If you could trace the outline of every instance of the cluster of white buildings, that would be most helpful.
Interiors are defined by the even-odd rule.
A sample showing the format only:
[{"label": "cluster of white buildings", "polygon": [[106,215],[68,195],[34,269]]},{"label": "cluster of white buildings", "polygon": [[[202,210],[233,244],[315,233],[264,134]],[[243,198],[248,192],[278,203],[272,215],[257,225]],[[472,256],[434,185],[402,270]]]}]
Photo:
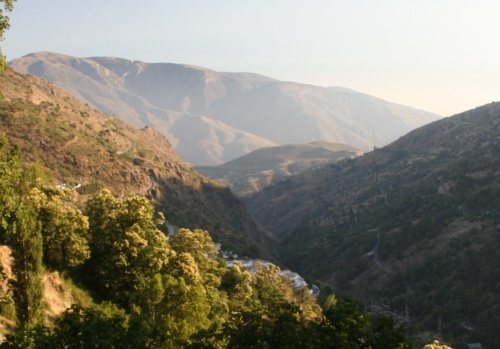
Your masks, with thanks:
[{"label": "cluster of white buildings", "polygon": [[[220,251],[221,255],[225,259],[227,263],[227,267],[232,267],[235,262],[239,262],[246,271],[255,272],[255,266],[257,263],[265,267],[274,264],[267,261],[262,260],[258,260],[247,258],[238,259],[238,255],[235,254],[229,251]],[[291,281],[294,287],[299,288],[308,288],[308,284],[298,273],[287,270],[281,270],[280,275],[288,277]],[[313,296],[317,297],[320,291],[318,286],[312,285],[310,292]],[[220,249],[220,244],[216,244],[216,248]]]}]

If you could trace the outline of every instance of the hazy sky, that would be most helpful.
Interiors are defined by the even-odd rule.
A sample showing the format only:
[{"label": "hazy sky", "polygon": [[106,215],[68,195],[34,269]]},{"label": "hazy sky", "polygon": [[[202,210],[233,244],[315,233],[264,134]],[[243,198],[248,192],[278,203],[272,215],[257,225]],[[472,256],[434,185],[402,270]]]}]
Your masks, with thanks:
[{"label": "hazy sky", "polygon": [[80,57],[109,56],[152,62],[185,63],[221,71],[258,73],[277,79],[323,86],[343,86],[395,102],[438,113],[447,116],[500,99],[500,0],[494,0],[272,0],[144,0],[16,0],[14,11],[10,14],[12,26],[1,45],[4,54],[11,60],[32,52],[49,51]]}]

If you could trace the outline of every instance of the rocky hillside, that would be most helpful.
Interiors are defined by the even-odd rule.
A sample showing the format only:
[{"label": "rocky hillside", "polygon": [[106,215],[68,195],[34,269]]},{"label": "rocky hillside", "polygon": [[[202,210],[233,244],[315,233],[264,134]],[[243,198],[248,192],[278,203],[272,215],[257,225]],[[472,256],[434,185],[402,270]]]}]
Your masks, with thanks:
[{"label": "rocky hillside", "polygon": [[354,147],[342,144],[331,143],[322,141],[305,144],[290,145],[261,148],[239,158],[218,166],[211,166],[195,167],[196,170],[204,176],[229,187],[237,196],[244,197],[255,193],[270,185],[275,184],[284,179],[324,165],[344,159],[356,157],[362,155],[363,151]]},{"label": "rocky hillside", "polygon": [[22,75],[9,69],[0,78],[0,89],[2,96],[0,103],[0,132],[8,137],[11,143],[18,145],[22,149],[25,162],[39,162],[53,180],[54,184],[73,188],[76,196],[82,203],[91,194],[104,187],[110,188],[118,196],[133,194],[145,195],[153,201],[159,209],[163,211],[169,223],[175,226],[207,229],[215,240],[239,251],[265,251],[272,242],[268,235],[256,225],[247,213],[245,207],[229,190],[201,176],[175,154],[166,138],[158,132],[148,127],[139,130],[114,117],[110,117],[81,102],[52,83],[33,76]]},{"label": "rocky hillside", "polygon": [[221,73],[204,68],[178,64],[158,63],[154,64],[109,57],[79,58],[53,53],[43,52],[28,55],[10,62],[10,66],[19,72],[33,74],[54,82],[94,108],[113,115],[139,128],[149,126],[159,131],[169,139],[177,154],[190,163],[204,165],[216,165],[232,160],[258,148],[279,145],[308,143],[321,140],[351,145],[366,150],[389,143],[413,129],[440,118],[438,115],[396,104],[344,88],[329,88],[279,81],[261,75],[245,73]]},{"label": "rocky hillside", "polygon": [[437,331],[440,317],[444,338],[453,338],[455,343],[482,342],[489,347],[500,347],[496,328],[500,320],[500,295],[498,281],[500,277],[500,241],[497,234],[500,228],[500,103],[492,103],[417,129],[393,143],[358,158],[337,163],[287,180],[265,189],[247,200],[247,205],[258,221],[282,239],[281,255],[288,265],[302,274],[317,278],[334,287],[337,292],[348,292],[368,301],[387,299],[402,311],[408,306],[416,331]]}]

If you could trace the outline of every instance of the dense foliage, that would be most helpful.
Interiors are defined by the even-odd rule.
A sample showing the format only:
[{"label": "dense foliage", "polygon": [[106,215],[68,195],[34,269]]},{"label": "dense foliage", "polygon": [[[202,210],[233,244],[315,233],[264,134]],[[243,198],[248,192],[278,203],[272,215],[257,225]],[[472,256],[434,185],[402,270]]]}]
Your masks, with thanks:
[{"label": "dense foliage", "polygon": [[[0,41],[3,40],[5,31],[10,28],[10,22],[9,17],[4,13],[11,11],[13,8],[13,3],[17,0],[0,0]],[[1,51],[0,49],[0,72],[4,70],[6,66],[6,60]]]},{"label": "dense foliage", "polygon": [[[36,166],[29,167],[22,165],[19,151],[3,137],[0,141],[0,167],[1,239],[12,248],[13,261],[12,301],[15,306],[18,325],[0,346],[4,348],[319,348],[382,348],[388,347],[409,348],[403,329],[395,326],[391,318],[368,318],[353,300],[330,297],[323,309],[307,288],[294,287],[289,278],[281,274],[278,266],[256,263],[253,270],[246,270],[238,261],[229,268],[219,255],[208,232],[200,229],[181,229],[169,239],[161,230],[165,220],[146,199],[138,196],[114,197],[109,190],[98,191],[87,201],[85,212],[80,211],[72,200],[71,192],[46,185]],[[54,320],[48,321],[43,315],[44,306],[42,277],[46,270],[56,270],[67,273],[94,296],[94,305],[75,304]]]}]

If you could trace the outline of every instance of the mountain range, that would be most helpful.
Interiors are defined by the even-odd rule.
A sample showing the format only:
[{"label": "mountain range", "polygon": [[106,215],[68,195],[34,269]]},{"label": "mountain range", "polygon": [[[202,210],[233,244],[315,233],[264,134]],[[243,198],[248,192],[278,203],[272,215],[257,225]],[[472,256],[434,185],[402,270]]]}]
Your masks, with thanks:
[{"label": "mountain range", "polygon": [[166,136],[179,156],[189,163],[200,165],[217,165],[234,159],[259,148],[290,144],[301,144],[320,141],[348,144],[366,151],[387,144],[415,128],[441,118],[435,114],[390,102],[345,88],[333,87],[328,88],[276,80],[265,76],[249,73],[225,73],[188,65],[164,63],[147,63],[119,58],[107,57],[78,58],[50,52],[32,53],[12,61],[8,65],[18,72],[35,75],[48,80],[69,91],[82,101],[101,111],[115,116],[138,128],[146,126],[154,128]]},{"label": "mountain range", "polygon": [[[383,299],[410,316],[408,330],[411,335],[443,336],[460,347],[472,342],[481,342],[489,347],[500,347],[496,334],[500,316],[500,262],[498,233],[500,225],[500,103],[493,103],[419,127],[385,146],[373,148],[374,142],[357,147],[367,151],[363,156],[348,156],[344,159],[281,177],[277,173],[289,161],[300,163],[300,154],[307,150],[324,152],[325,142],[303,145],[307,140],[285,142],[292,145],[276,147],[282,141],[272,140],[263,150],[244,148],[249,154],[226,164],[238,180],[253,161],[259,158],[260,176],[271,168],[273,179],[256,187],[257,192],[245,198],[246,207],[228,189],[202,176],[174,153],[183,149],[180,139],[171,136],[172,132],[187,133],[194,146],[218,156],[202,155],[203,163],[220,163],[224,152],[206,139],[208,128],[195,128],[191,120],[226,128],[231,115],[229,106],[245,106],[246,122],[260,120],[264,132],[277,133],[282,128],[293,135],[292,126],[307,119],[307,101],[326,100],[327,90],[342,93],[353,104],[359,98],[369,101],[375,98],[344,89],[326,89],[279,81],[252,74],[219,73],[186,65],[149,64],[112,58],[79,59],[55,54],[43,53],[25,57],[24,68],[58,75],[69,83],[81,79],[77,99],[51,82],[7,70],[0,79],[0,131],[22,149],[26,163],[39,162],[56,185],[72,188],[77,201],[82,203],[100,188],[109,187],[118,196],[133,194],[145,195],[164,213],[171,226],[208,229],[215,240],[239,252],[272,258],[319,284],[323,290],[352,295],[368,304]],[[239,145],[246,144],[247,135],[212,131],[208,133]],[[393,120],[373,118],[370,127],[401,124],[393,113]],[[345,124],[362,136],[372,132],[352,124],[354,119],[345,112]],[[109,103],[124,111],[115,117],[99,112]],[[279,106],[288,110],[290,117],[274,118]],[[294,97],[269,91],[301,90]],[[309,135],[309,129],[301,123],[296,136]],[[217,120],[207,113],[216,110],[228,118]],[[152,78],[163,74],[179,77],[177,81]],[[253,98],[260,94],[269,101],[260,105]],[[160,116],[171,122],[162,129]],[[92,97],[97,101],[84,104],[80,100]],[[250,115],[253,100],[258,114]],[[121,121],[129,117],[136,128]],[[327,122],[318,115],[316,125]],[[143,75],[149,76],[149,84],[142,82]],[[229,93],[239,97],[229,102]],[[264,104],[272,111],[264,114]]]}]

